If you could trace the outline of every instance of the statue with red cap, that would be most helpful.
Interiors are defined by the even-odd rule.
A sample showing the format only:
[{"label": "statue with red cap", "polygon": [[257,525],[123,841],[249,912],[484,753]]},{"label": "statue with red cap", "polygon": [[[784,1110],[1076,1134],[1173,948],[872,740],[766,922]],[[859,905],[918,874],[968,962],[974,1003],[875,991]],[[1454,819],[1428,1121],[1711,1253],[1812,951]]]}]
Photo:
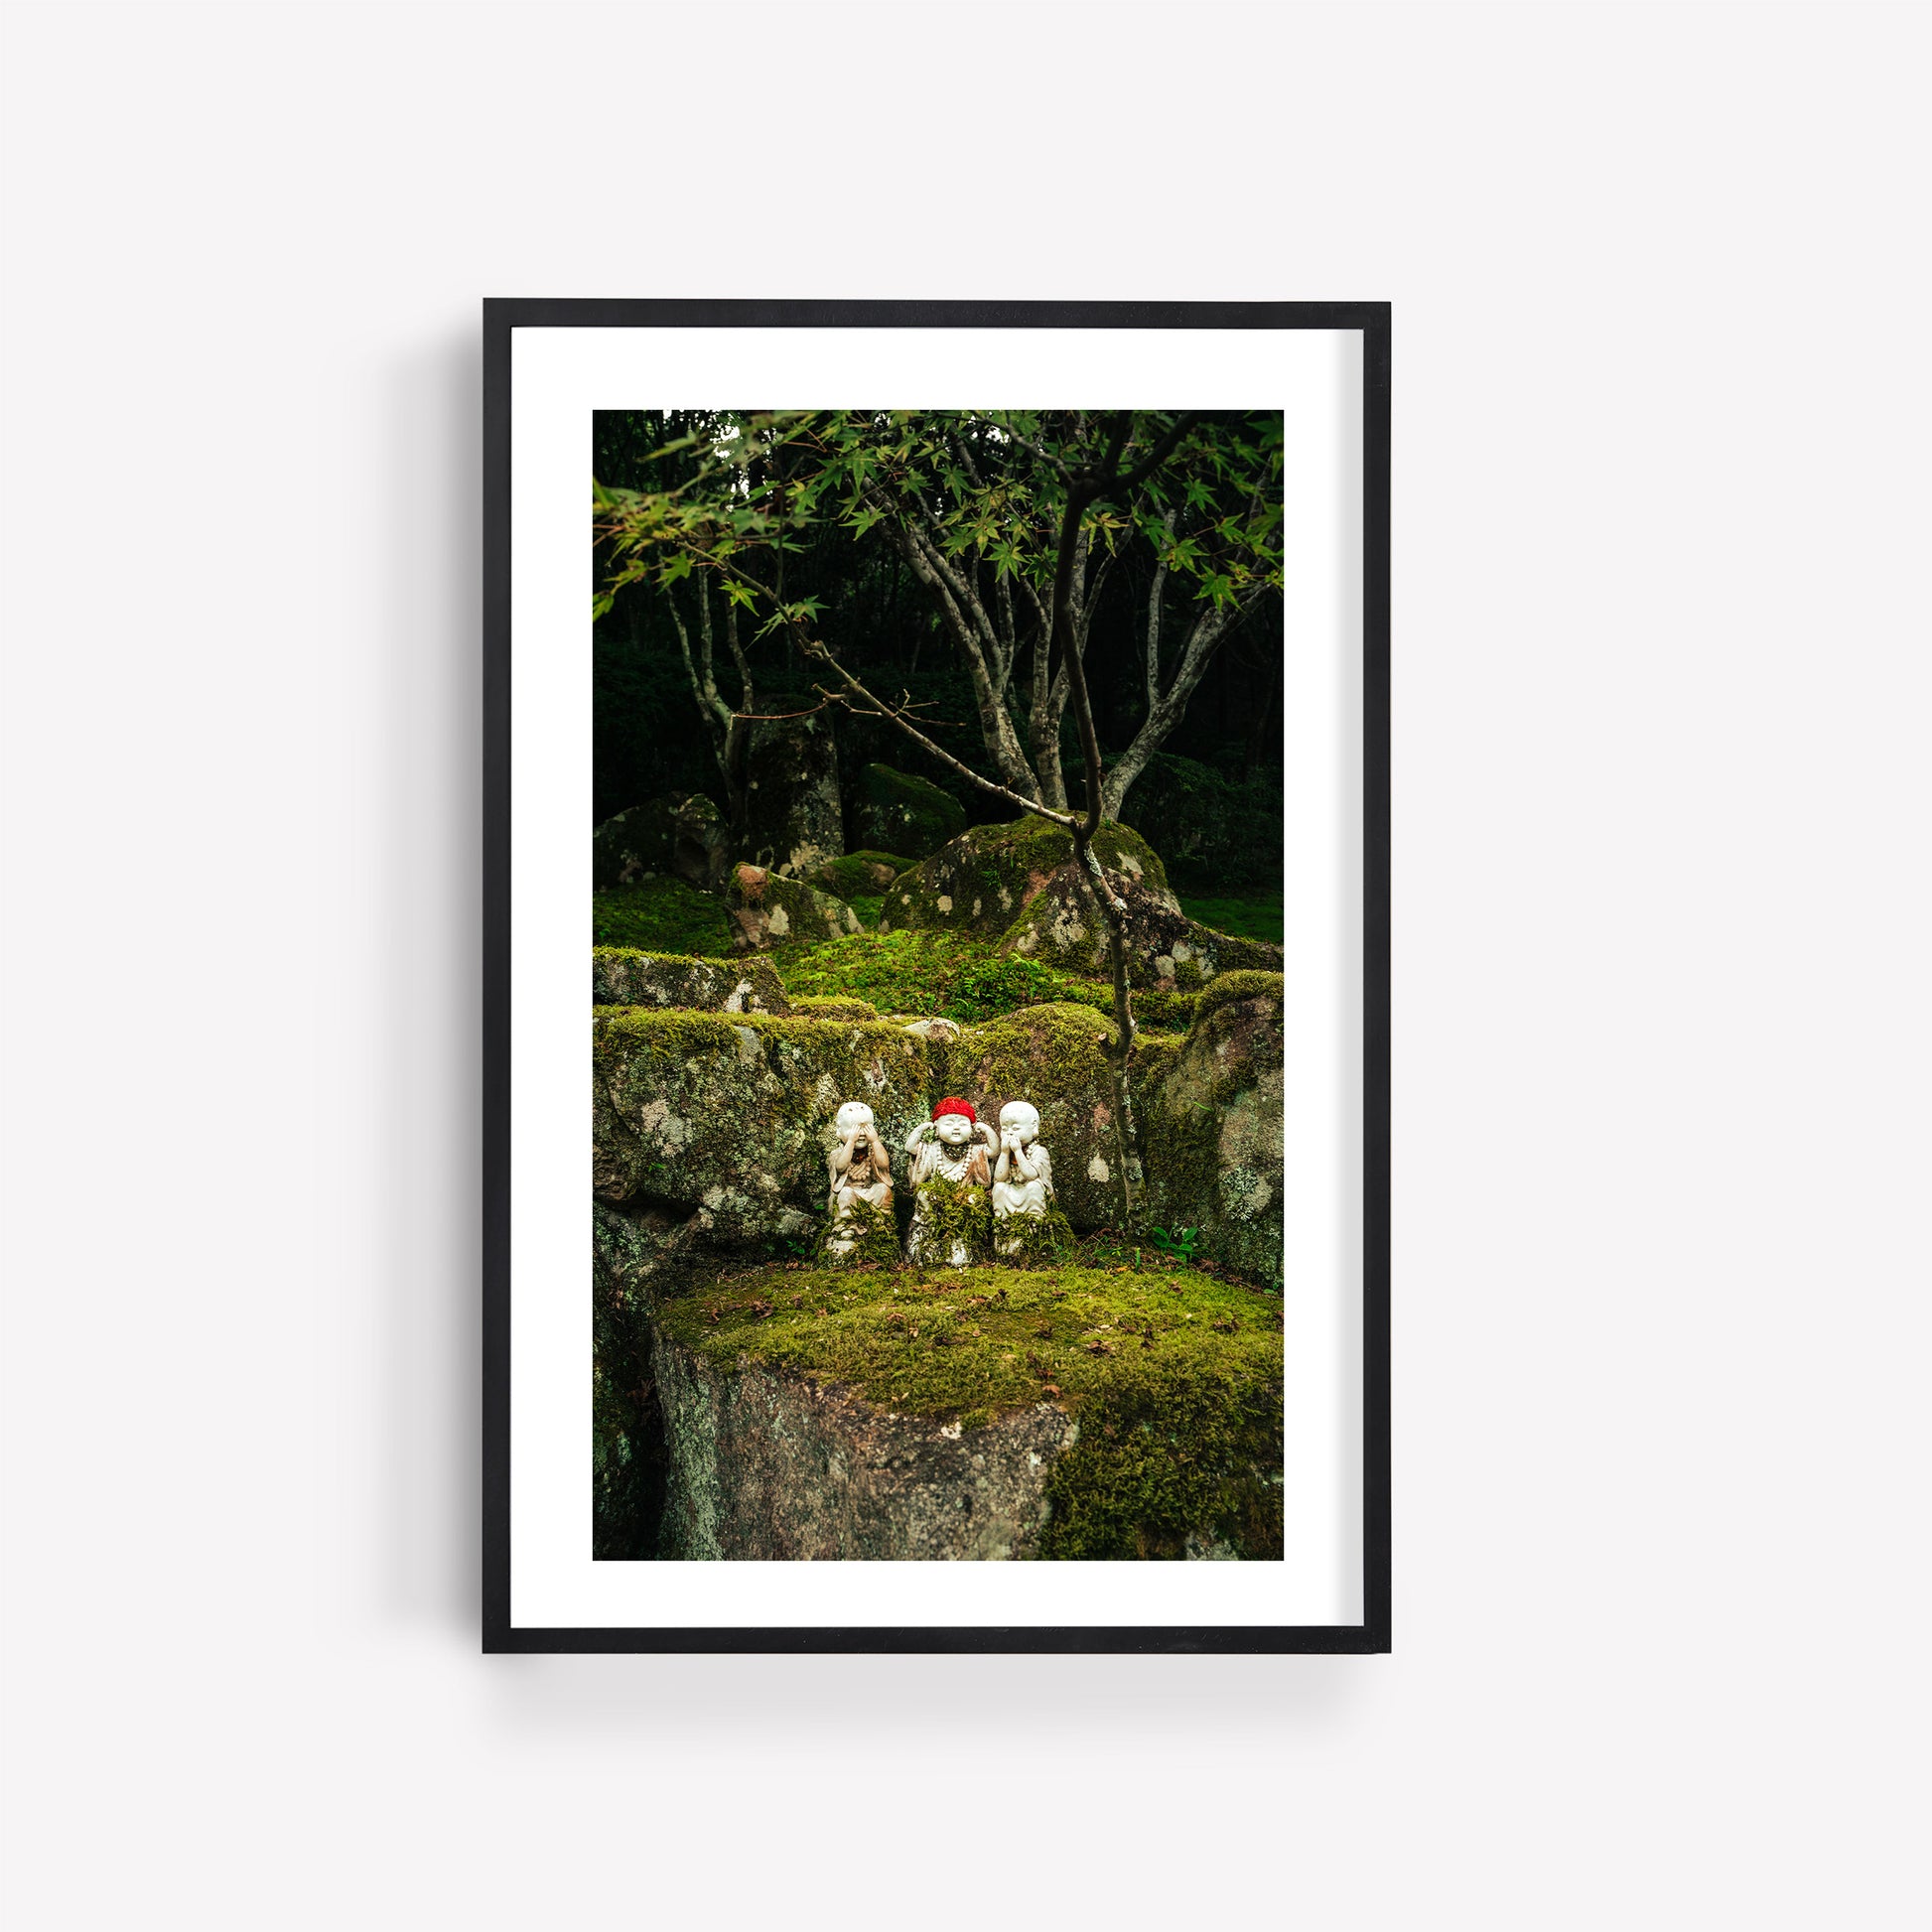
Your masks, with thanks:
[{"label": "statue with red cap", "polygon": [[979,1122],[973,1105],[960,1097],[948,1097],[938,1102],[929,1120],[915,1126],[905,1142],[905,1151],[912,1159],[909,1180],[913,1191],[913,1214],[907,1237],[907,1259],[921,1266],[966,1266],[988,1259],[991,1235],[991,1173],[988,1155],[998,1150],[998,1138],[991,1128]]}]

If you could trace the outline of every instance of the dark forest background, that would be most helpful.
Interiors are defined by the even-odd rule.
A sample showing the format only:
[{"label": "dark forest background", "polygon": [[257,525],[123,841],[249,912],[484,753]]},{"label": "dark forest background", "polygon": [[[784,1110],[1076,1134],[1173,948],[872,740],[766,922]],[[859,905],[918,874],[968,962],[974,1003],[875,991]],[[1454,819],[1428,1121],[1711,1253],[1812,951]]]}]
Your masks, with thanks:
[{"label": "dark forest background", "polygon": [[[786,596],[818,599],[821,629],[845,663],[875,688],[928,702],[933,740],[976,769],[993,775],[975,717],[969,678],[953,654],[932,601],[881,529],[859,538],[829,522],[809,532],[784,564]],[[594,818],[600,823],[655,795],[700,791],[726,804],[718,768],[662,591],[641,582],[623,587],[595,624]],[[1130,792],[1122,816],[1128,822],[1180,772],[1197,786],[1212,772],[1227,812],[1257,829],[1280,820],[1283,635],[1280,598],[1270,594],[1223,641],[1161,757]],[[1096,609],[1085,663],[1103,752],[1116,753],[1131,740],[1145,714],[1142,653],[1152,560],[1129,554],[1106,582]],[[843,715],[838,720],[842,781],[849,789],[862,765],[875,759],[929,779],[954,795],[975,824],[1012,815],[993,799],[928,758],[887,724]],[[653,411],[601,411],[594,418],[594,475],[607,486],[640,489],[663,486],[664,471],[649,458],[670,432]],[[754,640],[747,626],[747,646],[760,715],[804,709],[815,703],[812,672],[781,635]],[[1192,880],[1194,890],[1280,884],[1279,838],[1259,829],[1240,842],[1246,863],[1220,863],[1225,878]],[[1070,716],[1061,725],[1070,785],[1078,797],[1078,759]]]}]

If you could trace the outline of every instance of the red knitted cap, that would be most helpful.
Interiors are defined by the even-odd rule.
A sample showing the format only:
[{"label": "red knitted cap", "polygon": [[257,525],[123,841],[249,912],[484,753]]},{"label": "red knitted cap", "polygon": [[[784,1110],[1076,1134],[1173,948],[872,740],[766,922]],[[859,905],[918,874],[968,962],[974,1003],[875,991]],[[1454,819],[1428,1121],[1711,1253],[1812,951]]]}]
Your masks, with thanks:
[{"label": "red knitted cap", "polygon": [[935,1122],[944,1115],[951,1114],[963,1115],[969,1122],[977,1124],[977,1117],[974,1107],[968,1102],[955,1097],[948,1097],[937,1103],[933,1109],[931,1118]]}]

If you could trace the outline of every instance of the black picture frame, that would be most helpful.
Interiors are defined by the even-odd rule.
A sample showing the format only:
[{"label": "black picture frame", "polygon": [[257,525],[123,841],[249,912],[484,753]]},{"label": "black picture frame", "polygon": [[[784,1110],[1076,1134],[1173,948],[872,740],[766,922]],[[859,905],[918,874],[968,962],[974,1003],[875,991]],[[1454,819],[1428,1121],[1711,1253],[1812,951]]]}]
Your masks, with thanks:
[{"label": "black picture frame", "polygon": [[[1391,1649],[1390,1273],[1390,669],[1391,306],[1386,303],[1002,302],[517,299],[483,302],[483,1649],[487,1653],[655,1652],[1382,1653]],[[511,941],[511,343],[515,330],[609,329],[1206,329],[1360,331],[1363,339],[1362,451],[1362,1623],[1351,1625],[1213,1625],[1198,1627],[538,1628],[511,1624],[510,945]]]}]

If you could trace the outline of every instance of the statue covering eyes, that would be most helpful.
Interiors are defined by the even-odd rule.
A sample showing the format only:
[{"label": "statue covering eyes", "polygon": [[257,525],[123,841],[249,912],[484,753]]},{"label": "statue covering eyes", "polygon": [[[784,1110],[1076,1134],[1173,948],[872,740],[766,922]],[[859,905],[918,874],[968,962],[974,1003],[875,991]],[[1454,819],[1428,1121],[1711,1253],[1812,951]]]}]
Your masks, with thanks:
[{"label": "statue covering eyes", "polygon": [[828,1153],[830,1226],[823,1251],[830,1262],[852,1257],[869,1230],[892,1235],[893,1187],[889,1150],[879,1133],[872,1108],[866,1102],[850,1101],[841,1104],[835,1119],[834,1142]]}]

